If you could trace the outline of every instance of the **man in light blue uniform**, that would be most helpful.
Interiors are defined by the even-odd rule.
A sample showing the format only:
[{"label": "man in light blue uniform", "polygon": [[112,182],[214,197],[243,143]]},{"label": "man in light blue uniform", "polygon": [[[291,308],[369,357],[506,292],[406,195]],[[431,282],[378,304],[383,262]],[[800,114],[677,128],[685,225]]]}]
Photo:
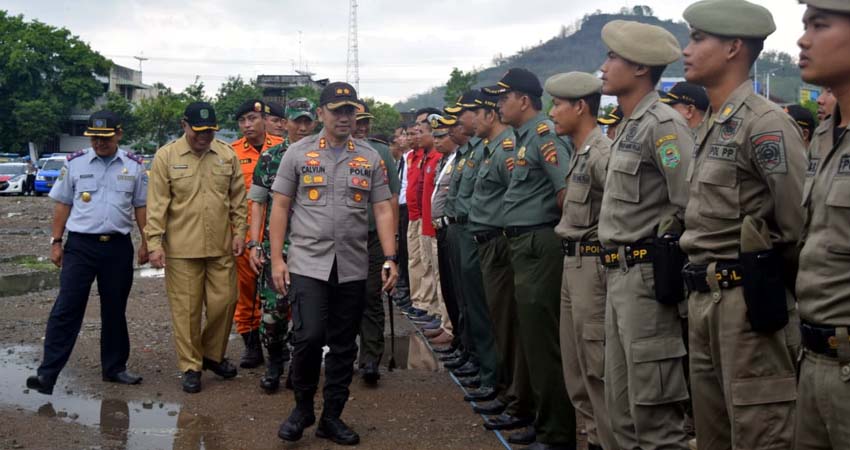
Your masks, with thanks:
[{"label": "man in light blue uniform", "polygon": [[[91,137],[92,147],[70,155],[49,195],[55,202],[51,239],[51,261],[61,269],[59,294],[48,319],[44,348],[44,358],[35,375],[27,378],[27,386],[43,394],[51,394],[58,375],[69,359],[82,323],[92,283],[96,280],[101,302],[101,356],[103,380],[123,384],[139,384],[142,378],[125,370],[129,352],[129,340],[125,315],[126,306],[133,279],[133,245],[130,237],[134,215],[140,232],[145,225],[146,209],[147,175],[141,157],[117,148],[123,133],[119,118],[111,111],[100,111],[91,115],[85,135]],[[144,238],[138,252],[138,264],[147,263],[147,249]],[[62,247],[63,235],[66,228],[68,232],[67,243]]]}]

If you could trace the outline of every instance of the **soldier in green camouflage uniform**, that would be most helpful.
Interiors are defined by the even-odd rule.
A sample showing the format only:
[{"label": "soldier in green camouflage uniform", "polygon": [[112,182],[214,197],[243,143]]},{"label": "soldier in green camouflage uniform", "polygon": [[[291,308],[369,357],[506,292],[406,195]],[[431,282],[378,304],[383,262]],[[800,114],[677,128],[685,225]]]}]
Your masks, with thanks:
[{"label": "soldier in green camouflage uniform", "polygon": [[[248,198],[253,201],[252,217],[259,219],[251,224],[251,240],[249,244],[252,268],[259,274],[257,290],[262,304],[262,317],[260,327],[261,340],[266,347],[269,355],[267,371],[260,381],[261,388],[270,393],[274,392],[278,389],[285,362],[289,360],[288,341],[288,325],[289,305],[287,296],[281,295],[274,289],[269,261],[269,215],[264,213],[270,210],[273,198],[271,188],[284,154],[291,142],[291,138],[297,140],[311,133],[315,126],[315,106],[305,99],[296,99],[287,104],[286,117],[287,136],[284,142],[269,149],[260,156],[253,175],[253,181]],[[262,241],[258,242],[260,235],[260,218],[262,218]],[[284,245],[284,255],[287,251],[288,239]]]}]

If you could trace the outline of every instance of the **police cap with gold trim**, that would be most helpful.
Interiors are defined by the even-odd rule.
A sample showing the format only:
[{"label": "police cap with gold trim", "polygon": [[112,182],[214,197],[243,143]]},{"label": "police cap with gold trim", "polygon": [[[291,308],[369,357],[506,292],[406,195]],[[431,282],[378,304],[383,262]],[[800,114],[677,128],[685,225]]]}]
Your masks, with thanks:
[{"label": "police cap with gold trim", "polygon": [[622,112],[617,105],[611,112],[604,116],[597,119],[597,123],[601,125],[606,125],[610,126],[617,125],[622,120],[623,116]]},{"label": "police cap with gold trim", "polygon": [[625,59],[635,63],[647,66],[666,66],[678,60],[681,56],[681,47],[676,38],[668,31],[661,27],[633,21],[615,20],[606,23],[601,32],[601,37],[603,41],[610,50]]},{"label": "police cap with gold trim", "polygon": [[334,110],[340,107],[348,105],[352,106],[356,109],[360,105],[358,101],[357,92],[353,86],[344,82],[334,82],[327,85],[321,92],[319,102],[319,107],[326,107],[327,109]]},{"label": "police cap with gold trim", "polygon": [[122,127],[120,118],[114,113],[108,110],[102,110],[91,114],[91,115],[88,121],[87,128],[82,135],[89,137],[113,137],[119,129],[120,131]]},{"label": "police cap with gold trim", "polygon": [[561,73],[554,75],[547,79],[544,85],[544,90],[553,97],[564,99],[579,99],[594,94],[600,94],[602,87],[602,80],[595,76],[589,73],[573,71],[574,72]]},{"label": "police cap with gold trim", "polygon": [[543,89],[537,76],[529,70],[522,68],[510,68],[496,85],[484,87],[482,91],[489,94],[500,95],[508,92],[517,91],[536,97],[542,97]]},{"label": "police cap with gold trim", "polygon": [[777,29],[770,11],[764,7],[744,0],[703,0],[692,4],[684,10],[683,16],[692,28],[717,36],[764,39]]},{"label": "police cap with gold trim", "polygon": [[214,108],[207,102],[194,102],[189,104],[184,111],[183,119],[189,124],[193,131],[199,132],[209,130],[218,130],[217,120]]},{"label": "police cap with gold trim", "polygon": [[431,127],[434,132],[434,137],[442,137],[448,133],[447,129],[453,126],[457,123],[456,117],[452,116],[445,116],[437,114],[430,114],[427,119]]},{"label": "police cap with gold trim", "polygon": [[478,91],[471,90],[463,93],[457,100],[455,104],[444,107],[443,111],[450,115],[456,115],[467,109],[473,109],[477,107],[475,101],[478,97]]},{"label": "police cap with gold trim", "polygon": [[805,4],[814,7],[824,10],[842,13],[850,13],[850,2],[843,0],[799,0],[801,4]]}]

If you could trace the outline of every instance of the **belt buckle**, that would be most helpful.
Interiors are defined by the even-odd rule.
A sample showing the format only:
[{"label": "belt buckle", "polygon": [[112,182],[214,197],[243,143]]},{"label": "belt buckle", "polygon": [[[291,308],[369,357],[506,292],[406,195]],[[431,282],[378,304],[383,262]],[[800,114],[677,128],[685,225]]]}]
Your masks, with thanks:
[{"label": "belt buckle", "polygon": [[827,340],[828,345],[830,349],[837,350],[838,348],[838,340],[837,336],[833,335],[828,337]]},{"label": "belt buckle", "polygon": [[112,236],[106,235],[100,235],[97,239],[101,242],[106,242],[110,241],[111,237]]}]

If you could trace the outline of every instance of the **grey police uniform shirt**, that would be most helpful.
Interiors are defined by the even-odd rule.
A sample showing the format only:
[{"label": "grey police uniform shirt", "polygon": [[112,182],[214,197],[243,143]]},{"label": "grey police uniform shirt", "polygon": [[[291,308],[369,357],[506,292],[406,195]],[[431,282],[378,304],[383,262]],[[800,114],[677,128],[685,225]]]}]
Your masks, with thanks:
[{"label": "grey police uniform shirt", "polygon": [[134,209],[146,206],[148,177],[140,157],[119,148],[112,160],[107,164],[89,147],[69,156],[48,196],[58,202],[71,206],[71,212],[66,224],[67,231],[91,234],[130,233],[134,225]]},{"label": "grey police uniform shirt", "polygon": [[342,283],[367,279],[368,253],[367,249],[368,223],[367,204],[390,200],[391,196],[386,169],[378,152],[359,140],[349,139],[338,155],[331,149],[324,131],[317,135],[305,138],[292,145],[284,155],[271,189],[292,199],[289,230],[290,244],[287,264],[291,273],[326,281],[330,279],[332,267],[336,259],[338,281]]}]

